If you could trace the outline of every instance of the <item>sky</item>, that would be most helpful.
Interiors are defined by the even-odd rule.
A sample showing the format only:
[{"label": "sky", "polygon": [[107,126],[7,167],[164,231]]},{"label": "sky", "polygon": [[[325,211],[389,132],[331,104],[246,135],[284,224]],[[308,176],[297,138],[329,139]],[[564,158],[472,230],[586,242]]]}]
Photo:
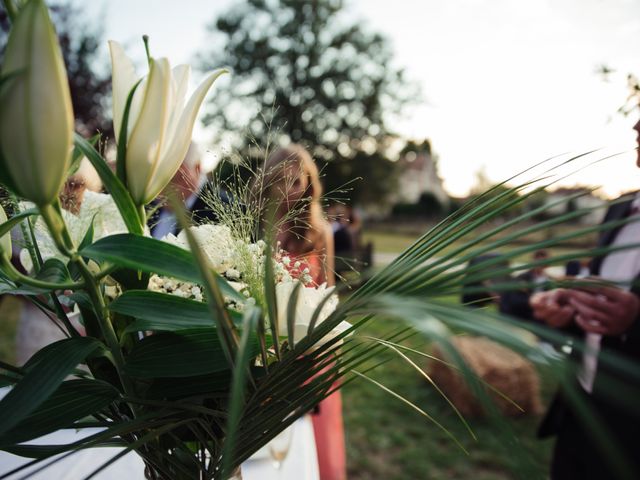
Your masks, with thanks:
[{"label": "sky", "polygon": [[[408,138],[420,140],[428,137],[439,160],[439,169],[446,188],[452,195],[465,195],[474,184],[480,169],[493,181],[500,181],[534,163],[555,155],[577,153],[603,148],[603,153],[626,152],[601,165],[588,168],[567,180],[566,184],[604,185],[603,194],[610,195],[640,187],[640,172],[635,165],[635,135],[631,129],[638,116],[624,117],[615,113],[627,98],[626,73],[640,74],[640,0],[393,0],[350,0],[345,15],[368,28],[386,34],[394,49],[397,67],[404,68],[409,78],[421,86],[425,103],[413,109],[403,119],[393,119],[393,128]],[[104,24],[106,37],[125,44],[128,52],[142,64],[144,53],[139,38],[144,33],[150,35],[153,55],[168,57],[172,64],[191,63],[199,49],[208,48],[205,27],[237,0],[184,0],[180,2],[160,0],[111,0],[82,4]],[[596,70],[603,63],[616,70],[607,81]],[[206,131],[199,127],[194,136],[202,141],[208,137]]]}]

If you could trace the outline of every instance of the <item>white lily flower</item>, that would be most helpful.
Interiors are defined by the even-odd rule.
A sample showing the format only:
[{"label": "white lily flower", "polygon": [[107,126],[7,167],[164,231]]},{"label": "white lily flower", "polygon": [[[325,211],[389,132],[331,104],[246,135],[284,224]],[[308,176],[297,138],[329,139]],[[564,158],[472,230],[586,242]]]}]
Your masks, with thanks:
[{"label": "white lily flower", "polygon": [[[178,170],[188,150],[197,114],[206,94],[216,79],[227,70],[222,69],[209,73],[187,101],[186,96],[190,73],[190,66],[180,65],[171,69],[167,58],[150,59],[150,71],[137,88],[133,97],[128,117],[126,145],[126,183],[135,203],[139,205],[147,204],[161,192]],[[109,41],[112,66],[113,108],[114,128],[117,142],[124,141],[119,138],[127,99],[131,90],[140,79],[136,72],[132,62],[118,42]]]},{"label": "white lily flower", "polygon": [[70,163],[74,124],[73,113],[67,76],[59,44],[47,8],[42,0],[30,0],[20,11],[11,29],[0,73],[2,77],[13,76],[4,82],[0,99],[0,142],[2,153],[0,163],[0,175],[4,183],[18,194],[40,206],[49,204],[56,199],[66,177]]}]

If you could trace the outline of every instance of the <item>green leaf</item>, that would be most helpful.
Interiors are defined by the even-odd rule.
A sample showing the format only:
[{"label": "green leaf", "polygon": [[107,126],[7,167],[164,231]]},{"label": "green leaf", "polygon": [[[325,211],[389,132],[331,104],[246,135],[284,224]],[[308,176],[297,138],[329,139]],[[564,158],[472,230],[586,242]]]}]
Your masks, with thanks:
[{"label": "green leaf", "polygon": [[222,458],[222,477],[227,478],[231,476],[231,472],[237,465],[233,465],[233,453],[235,448],[240,421],[245,404],[245,394],[246,386],[251,377],[251,372],[249,368],[250,359],[254,356],[251,352],[250,344],[251,340],[251,332],[255,331],[258,322],[262,321],[260,309],[254,308],[246,310],[243,320],[243,330],[240,341],[235,360],[235,368],[233,372],[233,378],[230,392],[229,413],[226,427],[226,437],[223,445]]},{"label": "green leaf", "polygon": [[118,282],[124,290],[146,289],[149,281],[150,276],[148,272],[143,272],[139,270],[133,270],[124,268],[120,268],[109,275]]},{"label": "green leaf", "polygon": [[116,175],[124,185],[127,185],[126,172],[126,150],[128,130],[128,122],[131,105],[135,92],[143,79],[139,79],[131,89],[127,97],[118,138],[119,140],[117,147],[116,170]]},{"label": "green leaf", "polygon": [[141,270],[159,274],[185,281],[196,282],[202,281],[190,252],[179,247],[156,239],[129,234],[118,234],[102,238],[80,251],[82,255],[98,261],[107,261],[119,266],[135,270]]},{"label": "green leaf", "polygon": [[[67,172],[67,176],[71,176],[77,172],[80,166],[83,156],[82,151],[77,147],[79,146],[74,146],[70,165]],[[101,136],[100,132],[89,139],[89,143],[95,146]]]},{"label": "green leaf", "polygon": [[95,214],[83,238],[78,247],[78,250],[81,250],[92,243],[93,243],[94,233],[94,226]]},{"label": "green leaf", "polygon": [[[132,290],[126,292],[109,305],[109,309],[117,313],[133,317],[138,319],[126,328],[125,332],[143,331],[147,330],[160,331],[177,331],[198,328],[215,328],[216,324],[208,307],[205,303],[183,298],[173,295],[143,290]],[[240,319],[239,313],[235,318]]]},{"label": "green leaf", "polygon": [[[2,448],[2,450],[17,456],[36,459],[45,459],[61,453],[70,448],[68,445],[42,445],[24,444],[22,445],[15,445]],[[92,444],[92,448],[101,447],[125,447],[126,443],[120,440],[108,440],[106,441]]]},{"label": "green leaf", "polygon": [[40,214],[36,208],[32,209],[25,210],[13,216],[8,220],[1,225],[0,226],[0,237],[4,236],[7,233],[14,227],[19,224],[23,220],[31,216]]},{"label": "green leaf", "polygon": [[129,231],[129,232],[139,235],[143,235],[143,227],[135,205],[130,194],[123,184],[111,170],[104,160],[91,144],[91,143],[79,135],[75,133],[74,142],[77,148],[87,157],[98,173],[105,186],[113,198]]},{"label": "green leaf", "polygon": [[280,360],[281,358],[279,344],[279,330],[278,321],[277,302],[275,286],[276,285],[274,271],[271,242],[267,242],[265,254],[265,269],[264,284],[266,307],[268,315],[270,328],[274,344],[273,344],[276,356]]},{"label": "green leaf", "polygon": [[289,344],[291,349],[295,348],[294,347],[294,331],[295,327],[296,311],[298,303],[298,298],[302,284],[299,280],[292,290],[291,295],[288,301],[287,308],[287,315],[286,319],[287,323],[287,332]]},{"label": "green leaf", "polygon": [[143,378],[186,377],[209,374],[227,370],[229,366],[220,343],[217,330],[213,328],[199,329],[177,333],[169,332],[164,332],[146,337],[135,345],[128,357],[125,367],[125,372],[130,375]]},{"label": "green leaf", "polygon": [[49,258],[44,263],[36,276],[38,280],[54,283],[62,283],[71,281],[71,276],[64,262],[55,258]]},{"label": "green leaf", "polygon": [[70,428],[74,422],[101,410],[115,400],[119,394],[117,390],[107,383],[93,380],[73,380],[62,383],[54,393],[36,409],[19,423],[4,434],[0,436],[0,447],[6,446],[31,440],[63,428]]},{"label": "green leaf", "polygon": [[[195,283],[202,283],[202,277],[191,253],[177,246],[156,239],[129,234],[118,234],[103,238],[80,251],[82,255],[98,261],[107,261],[119,266],[134,270],[140,270]],[[239,302],[247,300],[225,281],[219,274],[214,275],[224,295]]]},{"label": "green leaf", "polygon": [[27,363],[33,368],[25,367],[27,373],[0,402],[0,411],[7,412],[0,417],[0,435],[11,429],[42,404],[56,389],[68,374],[81,362],[88,356],[100,348],[104,348],[103,344],[96,339],[84,337],[75,337],[56,342],[39,351],[37,361]]},{"label": "green leaf", "polygon": [[145,393],[145,398],[150,399],[177,399],[205,395],[209,398],[217,396],[225,398],[228,396],[229,386],[231,382],[231,372],[228,370],[200,376],[158,378],[154,379],[150,387]]}]

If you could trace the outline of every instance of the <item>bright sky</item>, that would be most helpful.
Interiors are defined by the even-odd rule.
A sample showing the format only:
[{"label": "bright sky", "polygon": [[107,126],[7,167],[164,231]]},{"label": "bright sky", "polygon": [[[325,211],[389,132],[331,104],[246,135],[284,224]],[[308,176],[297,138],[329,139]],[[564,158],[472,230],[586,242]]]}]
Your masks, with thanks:
[{"label": "bright sky", "polygon": [[[612,151],[629,151],[635,147],[635,136],[631,128],[637,117],[624,118],[614,113],[628,95],[625,78],[627,72],[640,73],[640,0],[457,0],[453,1],[435,0],[352,0],[348,10],[354,21],[364,20],[370,27],[387,35],[394,46],[398,66],[405,68],[410,77],[421,85],[428,104],[412,111],[410,116],[394,124],[399,132],[416,139],[429,138],[440,159],[440,172],[449,191],[456,195],[465,194],[475,181],[475,173],[482,167],[492,180],[501,180],[537,161],[558,154],[605,147]],[[180,3],[161,0],[110,0],[101,8],[99,2],[91,2],[89,9],[104,17],[107,38],[126,43],[132,56],[142,60],[143,51],[137,39],[144,33],[150,34],[154,56],[168,56],[173,64],[191,61],[198,49],[205,47],[205,26],[236,0],[184,0]],[[635,153],[630,152],[598,168],[591,168],[575,176],[569,183],[603,184],[609,194],[640,187],[640,172],[634,164]],[[617,70],[606,83],[595,71],[603,63]],[[202,130],[196,134],[202,139],[207,137]]]}]

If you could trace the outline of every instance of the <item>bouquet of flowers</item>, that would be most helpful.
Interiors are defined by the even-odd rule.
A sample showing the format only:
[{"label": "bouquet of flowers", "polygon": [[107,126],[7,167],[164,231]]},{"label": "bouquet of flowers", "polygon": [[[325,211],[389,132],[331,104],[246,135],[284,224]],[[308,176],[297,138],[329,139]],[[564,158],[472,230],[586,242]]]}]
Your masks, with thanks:
[{"label": "bouquet of flowers", "polygon": [[[409,362],[401,342],[417,331],[446,344],[450,326],[498,338],[525,353],[534,348],[493,315],[437,301],[495,274],[482,269],[499,260],[489,260],[463,272],[458,268],[472,258],[518,237],[517,233],[496,239],[508,226],[499,225],[447,252],[446,248],[536,192],[513,195],[533,182],[502,193],[494,190],[424,235],[416,244],[341,304],[333,288],[313,284],[304,263],[291,258],[268,238],[253,238],[231,225],[191,225],[183,211],[174,204],[182,233],[159,240],[147,236],[145,206],[157,197],[177,171],[188,148],[199,106],[221,71],[211,72],[188,99],[189,66],[171,68],[167,59],[149,57],[149,74],[140,78],[119,44],[110,43],[113,72],[113,114],[117,145],[115,173],[89,141],[73,133],[74,122],[67,79],[56,36],[43,0],[28,0],[17,12],[12,1],[5,2],[13,23],[0,75],[0,182],[9,192],[11,215],[0,209],[0,292],[26,297],[59,323],[67,337],[40,350],[23,367],[0,363],[0,382],[13,387],[0,403],[0,449],[42,462],[58,454],[105,445],[124,447],[113,461],[131,450],[139,453],[146,465],[149,479],[229,478],[241,463],[338,388],[356,379],[370,380],[365,372],[391,355]],[[93,164],[110,195],[88,193],[77,215],[62,210],[58,199],[63,183],[83,155]],[[59,429],[97,427],[103,429],[71,445],[30,445],[28,441]],[[21,256],[28,273],[22,273],[12,264],[10,231],[22,225],[26,244]],[[383,339],[356,335],[366,323],[379,319],[394,320]],[[80,316],[84,333],[69,318],[73,310]],[[512,224],[531,218],[535,211],[522,213]],[[561,223],[567,217],[559,216],[548,224]]]}]

